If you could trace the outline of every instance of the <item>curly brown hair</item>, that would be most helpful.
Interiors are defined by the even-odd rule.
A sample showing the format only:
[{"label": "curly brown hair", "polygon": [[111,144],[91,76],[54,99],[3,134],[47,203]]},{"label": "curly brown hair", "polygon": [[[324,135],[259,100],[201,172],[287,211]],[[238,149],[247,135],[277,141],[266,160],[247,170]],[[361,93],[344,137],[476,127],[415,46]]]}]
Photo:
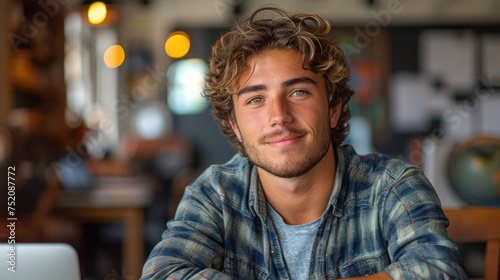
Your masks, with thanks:
[{"label": "curly brown hair", "polygon": [[253,55],[266,50],[276,49],[297,50],[304,56],[303,67],[315,73],[324,77],[331,108],[342,102],[340,118],[336,127],[331,129],[331,138],[333,145],[340,145],[345,139],[349,131],[348,121],[351,115],[348,103],[354,92],[348,85],[350,71],[344,53],[332,40],[332,30],[328,21],[315,14],[303,12],[297,13],[288,13],[278,7],[264,7],[254,11],[247,20],[238,23],[229,31],[221,36],[213,46],[209,69],[206,75],[206,87],[203,94],[213,106],[213,114],[218,120],[222,132],[239,153],[246,156],[245,150],[232,129],[231,122],[236,123],[233,107],[233,97],[239,77],[246,70],[246,61]]}]

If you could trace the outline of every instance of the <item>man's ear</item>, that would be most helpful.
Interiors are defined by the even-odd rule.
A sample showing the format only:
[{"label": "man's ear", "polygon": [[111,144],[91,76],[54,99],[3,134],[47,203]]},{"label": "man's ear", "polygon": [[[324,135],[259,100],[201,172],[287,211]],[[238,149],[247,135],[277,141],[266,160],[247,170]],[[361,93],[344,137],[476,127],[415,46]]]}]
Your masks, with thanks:
[{"label": "man's ear", "polygon": [[337,126],[340,115],[342,108],[342,101],[338,101],[337,104],[334,105],[330,107],[330,126],[331,128],[335,128]]},{"label": "man's ear", "polygon": [[239,128],[237,124],[238,123],[236,123],[231,119],[229,119],[229,121],[231,125],[233,131],[237,137],[240,142],[242,142],[242,140]]}]

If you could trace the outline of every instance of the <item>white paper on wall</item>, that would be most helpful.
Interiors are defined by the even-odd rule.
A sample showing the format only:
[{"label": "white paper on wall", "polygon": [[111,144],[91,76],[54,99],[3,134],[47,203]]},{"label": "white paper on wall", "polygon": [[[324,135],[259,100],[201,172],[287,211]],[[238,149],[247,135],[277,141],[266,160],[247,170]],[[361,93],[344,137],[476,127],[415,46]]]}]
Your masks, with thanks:
[{"label": "white paper on wall", "polygon": [[477,74],[476,67],[476,53],[477,45],[474,32],[470,30],[451,30],[442,29],[438,30],[433,30],[423,31],[420,36],[420,49],[419,62],[422,70],[422,74],[442,79],[445,86],[457,91],[464,91],[473,90],[476,84],[476,78]]},{"label": "white paper on wall", "polygon": [[487,90],[479,97],[482,97],[481,104],[481,110],[480,108],[481,115],[482,133],[488,134],[499,135],[500,137],[500,91],[495,91]]},{"label": "white paper on wall", "polygon": [[429,127],[432,117],[432,106],[431,102],[434,91],[427,80],[420,75],[411,73],[398,73],[393,76],[391,82],[391,116],[393,128],[396,132],[409,133],[426,131]]}]

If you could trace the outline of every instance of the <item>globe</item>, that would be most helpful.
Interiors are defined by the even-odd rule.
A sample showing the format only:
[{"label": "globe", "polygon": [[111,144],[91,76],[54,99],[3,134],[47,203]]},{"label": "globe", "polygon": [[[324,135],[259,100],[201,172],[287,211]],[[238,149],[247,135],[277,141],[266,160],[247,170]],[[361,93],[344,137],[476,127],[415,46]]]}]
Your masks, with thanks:
[{"label": "globe", "polygon": [[500,206],[500,138],[489,136],[476,136],[460,144],[453,150],[449,164],[449,177],[451,185],[458,195],[466,202],[472,205],[493,206]]}]

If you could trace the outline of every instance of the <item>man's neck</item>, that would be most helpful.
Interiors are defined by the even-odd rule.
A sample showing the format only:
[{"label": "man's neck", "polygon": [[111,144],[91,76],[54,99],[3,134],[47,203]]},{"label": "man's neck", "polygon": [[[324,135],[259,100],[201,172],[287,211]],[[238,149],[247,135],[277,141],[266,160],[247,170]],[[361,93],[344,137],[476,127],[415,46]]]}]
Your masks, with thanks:
[{"label": "man's neck", "polygon": [[309,223],[319,218],[324,212],[327,206],[333,187],[335,177],[336,165],[334,151],[331,144],[329,150],[316,166],[302,176],[291,178],[280,178],[266,172],[259,168],[258,171],[260,180],[267,199],[272,206],[282,217],[287,224],[293,225]]}]

